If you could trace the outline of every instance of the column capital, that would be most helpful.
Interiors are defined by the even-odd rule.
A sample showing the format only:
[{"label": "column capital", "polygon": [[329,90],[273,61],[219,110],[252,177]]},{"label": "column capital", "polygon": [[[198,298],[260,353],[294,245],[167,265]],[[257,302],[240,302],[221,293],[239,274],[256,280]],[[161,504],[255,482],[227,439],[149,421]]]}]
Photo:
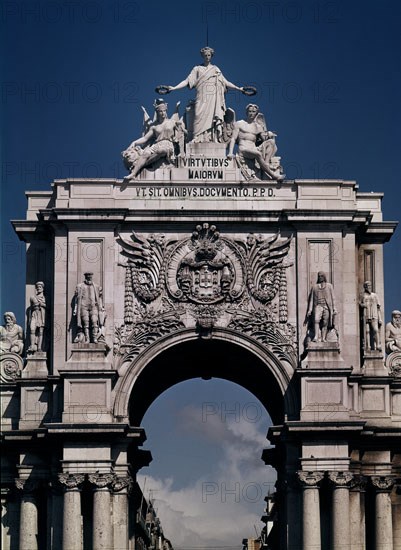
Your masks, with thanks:
[{"label": "column capital", "polygon": [[329,480],[335,488],[349,488],[352,481],[354,477],[352,473],[348,471],[329,471],[328,476]]},{"label": "column capital", "polygon": [[363,492],[366,490],[366,486],[368,481],[366,476],[358,474],[353,474],[353,477],[350,483],[350,487],[351,491],[356,491]]},{"label": "column capital", "polygon": [[394,486],[395,482],[395,477],[393,476],[371,476],[371,482],[377,492],[391,492]]},{"label": "column capital", "polygon": [[111,485],[113,492],[117,493],[122,492],[125,488],[129,492],[131,491],[133,483],[133,479],[130,475],[124,476],[119,476],[115,475]]},{"label": "column capital", "polygon": [[59,483],[63,486],[64,490],[68,491],[75,490],[80,490],[81,486],[85,479],[85,475],[83,474],[58,473],[58,479]]},{"label": "column capital", "polygon": [[15,484],[17,489],[22,491],[26,495],[31,494],[29,495],[33,495],[33,493],[39,489],[41,483],[40,480],[25,479],[21,478],[17,478],[16,480],[15,478]]},{"label": "column capital", "polygon": [[88,477],[89,482],[95,487],[92,488],[96,491],[101,490],[108,490],[115,479],[115,475],[111,473],[95,473],[93,474],[89,474]]},{"label": "column capital", "polygon": [[322,480],[324,476],[324,472],[314,471],[298,471],[297,473],[299,482],[304,489],[309,488],[318,488],[318,483]]}]

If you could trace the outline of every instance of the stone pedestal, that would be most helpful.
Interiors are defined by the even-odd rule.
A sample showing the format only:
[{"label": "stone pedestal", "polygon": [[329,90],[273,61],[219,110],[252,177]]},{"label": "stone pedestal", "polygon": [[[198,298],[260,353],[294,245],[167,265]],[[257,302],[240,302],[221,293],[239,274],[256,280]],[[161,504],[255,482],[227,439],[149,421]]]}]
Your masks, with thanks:
[{"label": "stone pedestal", "polygon": [[44,352],[36,352],[33,354],[28,356],[26,361],[26,365],[22,372],[22,378],[29,378],[34,379],[47,378],[48,374],[47,361],[47,354]]},{"label": "stone pedestal", "polygon": [[387,374],[388,372],[384,364],[383,351],[367,351],[365,350],[363,355],[362,366],[363,371],[365,375],[372,376],[377,375],[382,376]]},{"label": "stone pedestal", "polygon": [[302,368],[307,368],[311,369],[316,368],[320,369],[325,368],[329,369],[334,368],[341,368],[344,366],[344,362],[340,354],[340,346],[338,342],[309,342],[306,347],[307,356],[302,362]]}]

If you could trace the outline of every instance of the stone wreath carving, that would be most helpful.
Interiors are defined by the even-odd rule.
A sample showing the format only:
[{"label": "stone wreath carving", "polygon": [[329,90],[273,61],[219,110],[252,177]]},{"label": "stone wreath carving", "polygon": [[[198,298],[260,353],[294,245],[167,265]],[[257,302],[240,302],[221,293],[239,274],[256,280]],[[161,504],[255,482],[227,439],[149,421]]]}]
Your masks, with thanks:
[{"label": "stone wreath carving", "polygon": [[146,347],[164,335],[193,325],[201,337],[210,337],[215,326],[227,327],[244,332],[268,346],[292,364],[296,364],[295,339],[295,329],[288,324],[287,289],[286,269],[293,265],[287,258],[293,237],[282,238],[279,232],[266,238],[259,235],[250,234],[243,240],[230,238],[220,233],[214,224],[204,223],[197,225],[191,235],[185,238],[168,238],[161,234],[154,234],[147,237],[133,233],[129,238],[119,235],[118,240],[125,261],[121,264],[125,269],[124,324],[115,330],[114,353],[124,362],[132,359]]}]

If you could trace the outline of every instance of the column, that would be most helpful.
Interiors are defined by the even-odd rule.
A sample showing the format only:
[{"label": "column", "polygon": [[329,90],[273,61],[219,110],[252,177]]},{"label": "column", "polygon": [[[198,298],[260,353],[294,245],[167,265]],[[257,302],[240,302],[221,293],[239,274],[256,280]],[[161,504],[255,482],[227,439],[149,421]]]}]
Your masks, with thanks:
[{"label": "column", "polygon": [[350,539],[350,509],[349,486],[353,477],[351,473],[347,471],[334,471],[329,473],[329,479],[333,487],[332,502],[332,523],[331,538],[332,550],[350,550],[351,546]]},{"label": "column", "polygon": [[16,487],[21,490],[20,518],[19,541],[19,550],[38,550],[38,514],[36,492],[39,486],[38,482],[25,479],[16,479]]},{"label": "column", "polygon": [[88,475],[89,482],[93,485],[94,496],[93,497],[93,550],[109,550],[113,548],[112,539],[111,497],[110,488],[115,476],[112,474],[100,473]]},{"label": "column", "polygon": [[372,484],[376,490],[375,503],[375,550],[393,550],[392,510],[391,501],[391,492],[394,485],[394,478],[391,476],[372,476],[371,479]]},{"label": "column", "polygon": [[63,522],[62,545],[62,550],[82,550],[82,527],[81,504],[81,487],[85,478],[84,474],[75,474],[63,473],[58,476],[59,481],[64,488],[63,507]]},{"label": "column", "polygon": [[286,519],[285,523],[286,525],[286,544],[289,550],[299,550],[299,543],[301,535],[301,493],[299,484],[297,481],[297,476],[290,474],[287,479],[283,481],[280,489],[285,495]]},{"label": "column", "polygon": [[113,538],[114,548],[124,550],[128,550],[129,541],[128,540],[129,535],[128,526],[128,495],[131,490],[133,481],[130,476],[126,476],[122,477],[116,477],[112,483],[113,497],[112,499],[113,503]]},{"label": "column", "polygon": [[392,517],[393,525],[393,544],[394,550],[401,548],[401,483],[397,487],[396,492],[393,504],[393,519]]},{"label": "column", "polygon": [[303,512],[302,516],[303,526],[303,532],[302,537],[303,543],[302,550],[321,550],[320,508],[319,491],[318,483],[323,479],[323,472],[318,472],[298,471],[298,477],[303,489]]},{"label": "column", "polygon": [[355,475],[350,485],[350,521],[351,543],[351,550],[365,550],[365,539],[364,504],[366,480],[363,475]]}]

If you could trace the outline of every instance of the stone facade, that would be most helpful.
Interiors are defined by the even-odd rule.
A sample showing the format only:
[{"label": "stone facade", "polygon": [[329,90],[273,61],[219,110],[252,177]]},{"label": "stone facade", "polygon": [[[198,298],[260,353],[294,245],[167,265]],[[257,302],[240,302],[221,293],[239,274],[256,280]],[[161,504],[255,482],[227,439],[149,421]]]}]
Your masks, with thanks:
[{"label": "stone facade", "polygon": [[[219,143],[187,144],[192,153],[172,164],[142,171],[137,179],[55,180],[52,191],[28,192],[27,219],[13,222],[15,230],[27,246],[26,307],[31,308],[39,280],[43,285],[46,305],[45,344],[22,356],[6,349],[2,355],[3,451],[2,501],[3,511],[3,548],[44,549],[134,548],[133,501],[130,490],[138,470],[151,461],[150,452],[140,449],[146,437],[140,420],[157,395],[172,385],[189,378],[218,376],[237,382],[254,393],[267,408],[275,424],[268,434],[276,449],[264,452],[264,461],[276,467],[278,475],[274,509],[276,549],[401,549],[401,385],[399,352],[390,353],[365,345],[365,323],[360,304],[365,281],[370,281],[379,304],[384,304],[383,245],[392,235],[397,223],[382,221],[380,193],[360,193],[355,181],[246,179],[234,159],[227,159]],[[315,338],[307,316],[309,297],[321,271],[336,302],[324,338]],[[88,338],[82,338],[73,303],[85,283]],[[317,292],[314,308],[323,308],[313,321],[324,322],[324,294]],[[384,323],[379,326],[380,342],[385,342]]]}]

